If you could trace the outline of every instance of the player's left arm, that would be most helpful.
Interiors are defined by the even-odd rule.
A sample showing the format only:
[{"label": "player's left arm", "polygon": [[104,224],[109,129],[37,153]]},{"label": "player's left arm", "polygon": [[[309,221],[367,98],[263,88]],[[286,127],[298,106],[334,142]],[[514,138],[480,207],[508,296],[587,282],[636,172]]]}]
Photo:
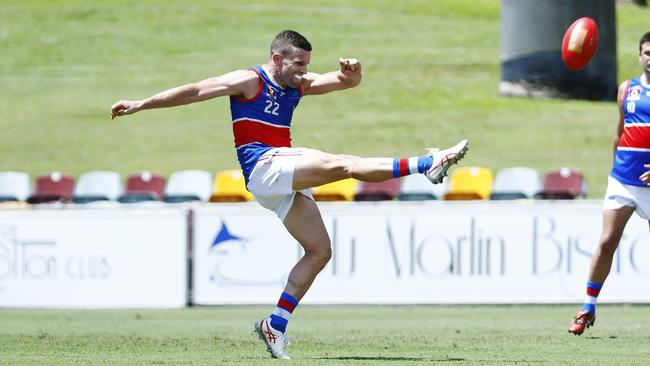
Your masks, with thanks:
[{"label": "player's left arm", "polygon": [[623,133],[624,129],[624,123],[625,115],[623,107],[629,81],[625,81],[619,85],[617,96],[617,101],[619,116],[617,127],[616,134],[613,141],[613,152],[614,158],[617,151],[618,143]]},{"label": "player's left arm", "polygon": [[347,89],[359,85],[362,79],[362,68],[360,63],[357,59],[351,58],[339,58],[340,70],[326,73],[325,74],[307,73],[303,76],[301,86],[303,91],[303,95],[316,95],[328,93],[334,91]]}]

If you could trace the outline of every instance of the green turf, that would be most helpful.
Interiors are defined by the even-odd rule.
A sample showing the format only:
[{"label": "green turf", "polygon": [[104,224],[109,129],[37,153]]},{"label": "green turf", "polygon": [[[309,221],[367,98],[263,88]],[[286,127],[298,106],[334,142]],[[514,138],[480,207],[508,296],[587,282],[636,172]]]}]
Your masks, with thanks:
[{"label": "green turf", "polygon": [[[109,169],[125,174],[148,169],[166,175],[181,169],[205,169],[213,172],[237,166],[226,98],[159,112],[151,111],[110,122],[109,106],[119,99],[141,99],[164,89],[237,69],[265,63],[270,40],[280,29],[293,28],[305,34],[314,44],[310,69],[319,73],[335,69],[339,55],[360,58],[365,71],[363,84],[354,90],[304,99],[294,118],[293,143],[334,152],[379,156],[416,155],[426,146],[445,146],[465,137],[471,141],[471,151],[464,164],[485,166],[495,170],[507,166],[531,166],[543,171],[569,165],[585,171],[592,199],[602,197],[611,160],[611,144],[617,121],[616,104],[609,102],[515,99],[498,97],[497,86],[500,78],[499,39],[500,6],[498,0],[391,1],[387,0],[335,1],[247,1],[243,3],[207,0],[191,1],[8,0],[0,2],[0,132],[0,170],[20,170],[35,175],[57,170],[77,176],[86,170]],[[649,12],[630,4],[618,6],[619,80],[641,74],[636,55],[638,38],[646,29]]]},{"label": "green turf", "polygon": [[[311,71],[324,72],[336,68],[338,56],[358,57],[364,66],[364,82],[354,90],[318,97],[305,98],[296,112],[293,133],[294,145],[362,155],[418,155],[424,146],[450,144],[467,137],[473,146],[464,164],[499,168],[518,164],[544,170],[569,165],[585,171],[592,198],[599,198],[604,192],[617,116],[615,103],[501,98],[496,92],[499,79],[499,0],[392,1],[388,0],[332,1],[191,1],[8,0],[0,2],[0,170],[21,170],[33,175],[59,170],[76,176],[85,171],[110,168],[124,174],[145,169],[167,174],[177,170],[197,168],[216,171],[237,166],[233,148],[227,99],[161,111],[150,111],[110,122],[109,106],[118,99],[142,98],[172,86],[265,62],[269,40],[281,29],[293,28],[305,34],[314,44]],[[597,326],[584,337],[568,336],[565,327],[576,307],[319,307],[301,306],[289,328],[294,340],[291,351],[298,364],[444,364],[646,364],[649,357],[649,307],[601,306]],[[0,310],[0,365],[168,365],[263,364],[267,356],[250,331],[252,321],[269,311],[268,307],[218,307],[168,311],[50,311]],[[636,56],[638,37],[647,30],[649,11],[630,4],[618,6],[618,64],[620,81],[641,73]]]},{"label": "green turf", "polygon": [[[587,364],[610,365],[647,365],[650,355],[647,345],[650,338],[650,306],[599,305],[597,324],[581,337],[570,335],[566,332],[567,323],[578,308],[573,306],[301,306],[294,316],[288,329],[292,339],[290,349],[294,365],[396,365],[457,364],[574,365]],[[269,307],[215,307],[178,310],[127,310],[75,311],[53,310],[0,310],[0,365],[211,365],[234,364],[250,365],[279,364],[269,359],[263,346],[252,332],[252,322],[269,311]]]}]

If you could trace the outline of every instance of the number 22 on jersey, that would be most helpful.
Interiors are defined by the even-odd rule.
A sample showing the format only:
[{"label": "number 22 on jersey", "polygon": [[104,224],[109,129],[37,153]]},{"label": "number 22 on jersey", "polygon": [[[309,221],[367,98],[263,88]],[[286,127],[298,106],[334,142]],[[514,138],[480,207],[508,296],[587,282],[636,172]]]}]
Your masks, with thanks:
[{"label": "number 22 on jersey", "polygon": [[266,106],[263,112],[268,113],[277,116],[279,115],[278,111],[279,107],[279,104],[269,99],[265,100]]}]

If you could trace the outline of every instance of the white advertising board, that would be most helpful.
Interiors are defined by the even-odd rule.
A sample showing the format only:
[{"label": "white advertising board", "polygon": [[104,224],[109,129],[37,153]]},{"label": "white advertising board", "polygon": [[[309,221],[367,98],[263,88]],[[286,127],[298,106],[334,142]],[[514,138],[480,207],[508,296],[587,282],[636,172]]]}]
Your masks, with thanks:
[{"label": "white advertising board", "polygon": [[185,306],[187,299],[187,211],[182,209],[160,208],[151,209],[135,208],[111,208],[99,209],[68,208],[60,209],[0,210],[0,307],[114,308],[137,307],[175,308]]},{"label": "white advertising board", "polygon": [[[416,202],[319,204],[325,224],[332,240],[333,258],[316,280],[302,303],[579,303],[583,300],[591,256],[598,243],[601,229],[601,201],[539,202],[439,202]],[[301,256],[300,248],[273,214],[253,204],[198,207],[194,213],[193,302],[197,304],[274,303],[283,288],[290,269]],[[650,279],[650,235],[647,222],[634,215],[629,223],[613,262],[611,273],[599,298],[599,302],[650,302],[650,291],[636,286]]]}]

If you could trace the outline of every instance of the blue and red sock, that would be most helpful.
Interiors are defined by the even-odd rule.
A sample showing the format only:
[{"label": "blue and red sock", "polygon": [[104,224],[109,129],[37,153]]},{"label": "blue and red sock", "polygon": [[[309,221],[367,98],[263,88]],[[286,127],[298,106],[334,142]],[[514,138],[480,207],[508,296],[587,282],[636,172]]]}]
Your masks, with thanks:
[{"label": "blue and red sock", "polygon": [[433,162],[433,157],[424,155],[424,156],[405,158],[395,158],[393,164],[393,177],[397,178],[408,175],[418,173],[423,173],[428,170],[432,166]]},{"label": "blue and red sock", "polygon": [[587,285],[585,300],[583,305],[583,309],[595,315],[595,310],[596,306],[597,298],[603,285],[602,283],[596,283],[589,281]]},{"label": "blue and red sock", "polygon": [[291,315],[295,308],[298,304],[298,300],[289,294],[283,291],[276,307],[270,316],[271,320],[271,326],[275,329],[283,333],[286,331],[287,324],[290,319]]}]

